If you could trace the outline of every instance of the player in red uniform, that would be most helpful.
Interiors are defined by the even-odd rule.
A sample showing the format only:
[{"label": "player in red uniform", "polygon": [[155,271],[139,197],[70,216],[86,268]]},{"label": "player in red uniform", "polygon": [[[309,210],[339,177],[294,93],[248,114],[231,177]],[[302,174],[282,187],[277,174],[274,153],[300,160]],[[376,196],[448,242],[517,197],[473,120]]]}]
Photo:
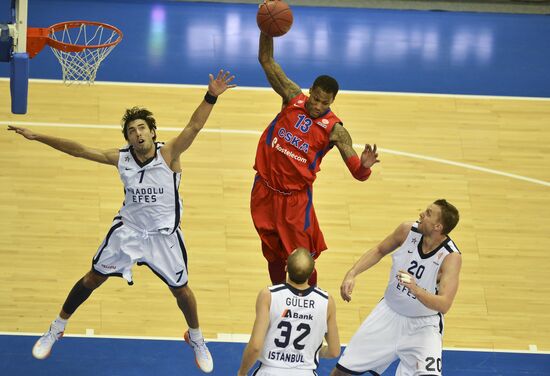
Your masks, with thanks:
[{"label": "player in red uniform", "polygon": [[[254,168],[257,172],[251,196],[251,212],[253,221],[262,243],[262,251],[268,262],[269,274],[273,284],[284,283],[286,277],[285,268],[287,256],[298,247],[309,249],[316,258],[327,248],[312,205],[312,186],[323,157],[335,145],[353,176],[360,181],[366,180],[370,175],[372,166],[379,161],[376,146],[365,145],[360,158],[353,148],[352,139],[340,120],[330,109],[338,90],[338,82],[330,76],[319,76],[309,90],[309,97],[303,94],[299,86],[288,78],[280,66],[273,58],[273,38],[261,32],[259,44],[259,60],[271,86],[282,98],[282,110],[265,130],[260,139],[257,150]],[[318,273],[314,272],[308,281],[312,285],[316,285]]]}]

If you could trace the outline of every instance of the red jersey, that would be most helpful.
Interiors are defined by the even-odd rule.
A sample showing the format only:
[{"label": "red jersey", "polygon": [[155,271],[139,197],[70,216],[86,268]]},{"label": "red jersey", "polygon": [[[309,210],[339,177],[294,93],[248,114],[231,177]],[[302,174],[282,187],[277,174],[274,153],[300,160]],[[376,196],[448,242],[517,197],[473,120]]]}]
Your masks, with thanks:
[{"label": "red jersey", "polygon": [[301,190],[312,185],[320,168],[320,164],[325,154],[330,150],[329,139],[330,134],[335,124],[342,122],[330,109],[323,115],[314,119],[310,118],[305,106],[308,97],[302,93],[293,98],[288,103],[265,130],[260,139],[257,149],[254,168],[265,181],[273,188],[283,191]]}]

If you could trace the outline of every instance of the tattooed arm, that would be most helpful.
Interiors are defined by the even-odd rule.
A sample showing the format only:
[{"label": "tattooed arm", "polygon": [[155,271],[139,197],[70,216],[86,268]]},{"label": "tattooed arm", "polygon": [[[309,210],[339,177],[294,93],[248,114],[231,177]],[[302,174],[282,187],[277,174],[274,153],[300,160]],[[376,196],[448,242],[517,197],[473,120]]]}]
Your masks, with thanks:
[{"label": "tattooed arm", "polygon": [[370,175],[370,169],[374,164],[379,162],[376,143],[372,148],[370,144],[366,144],[359,161],[357,154],[353,148],[353,144],[349,132],[345,129],[341,123],[337,123],[331,132],[329,141],[337,147],[343,159],[355,178],[362,181],[367,179]]},{"label": "tattooed arm", "polygon": [[273,38],[263,33],[260,34],[259,45],[259,51],[258,58],[261,65],[271,86],[283,99],[283,105],[286,105],[290,99],[301,93],[301,90],[299,86],[288,78],[285,73],[277,62],[275,62],[273,55]]}]

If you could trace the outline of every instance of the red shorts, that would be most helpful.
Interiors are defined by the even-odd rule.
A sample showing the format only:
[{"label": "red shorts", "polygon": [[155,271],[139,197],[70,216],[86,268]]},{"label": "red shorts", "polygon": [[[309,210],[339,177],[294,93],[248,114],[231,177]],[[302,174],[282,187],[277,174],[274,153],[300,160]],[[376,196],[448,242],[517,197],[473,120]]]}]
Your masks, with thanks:
[{"label": "red shorts", "polygon": [[289,194],[285,194],[269,188],[259,175],[257,175],[253,187],[251,197],[251,214],[256,229],[261,239],[263,255],[270,262],[281,260],[286,260],[289,254],[298,247],[303,247],[307,249],[317,258],[327,247],[316,217],[312,202],[312,191],[310,187],[302,191],[294,191]]}]

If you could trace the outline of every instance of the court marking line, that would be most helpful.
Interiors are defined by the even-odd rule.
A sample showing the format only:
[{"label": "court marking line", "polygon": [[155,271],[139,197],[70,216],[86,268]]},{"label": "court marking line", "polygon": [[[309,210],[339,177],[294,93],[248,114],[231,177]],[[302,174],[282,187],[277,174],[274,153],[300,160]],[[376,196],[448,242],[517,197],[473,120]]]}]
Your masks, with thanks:
[{"label": "court marking line", "polygon": [[[379,152],[417,159],[429,161],[453,166],[505,177],[540,185],[550,187],[550,182],[520,175],[492,169],[454,161],[413,153],[406,152],[384,148],[378,148]],[[0,121],[0,125],[12,125],[25,127],[29,126],[44,127],[73,128],[96,129],[106,129],[121,130],[120,126],[106,125],[80,124],[53,123],[39,122],[4,121]],[[261,131],[239,130],[203,129],[201,133],[243,134],[254,135],[261,135]],[[163,127],[162,130],[173,131],[179,132],[183,128],[171,127]],[[353,144],[354,148],[362,150],[365,145]]]},{"label": "court marking line", "polygon": [[[495,100],[493,99],[506,100],[550,101],[550,97],[507,96],[482,95],[468,94],[455,94],[433,93],[401,92],[369,91],[357,90],[339,90],[339,93],[349,94],[370,95],[393,96],[409,96],[432,97],[454,98],[475,99],[480,99]],[[208,85],[188,84],[152,83],[129,82],[107,81],[95,81],[93,85],[106,86],[139,86],[148,87],[171,88],[183,88],[206,89]],[[256,90],[265,91],[273,91],[272,87],[237,86],[234,90],[239,90],[252,91]],[[57,84],[63,84],[63,80],[45,79],[29,79],[29,82],[34,83]],[[0,77],[0,82],[9,81],[8,77]],[[309,88],[302,88],[306,92]],[[86,84],[74,84],[77,85],[88,85]]]},{"label": "court marking line", "polygon": [[[101,335],[95,335],[91,336],[87,335],[69,334],[64,334],[63,337],[88,339],[92,338],[111,339],[143,340],[185,341],[183,337],[164,337],[142,336]],[[546,355],[550,355],[550,351],[537,351],[535,352],[527,350],[496,349],[484,348],[446,348],[442,348],[447,351],[463,351],[476,352],[499,353],[512,353]],[[204,339],[208,342],[231,343],[247,343],[247,341],[232,339],[232,337],[250,337],[250,335],[242,334],[236,334],[218,333],[218,337],[221,337],[225,339],[218,338],[214,339]],[[26,336],[39,337],[44,333],[20,332],[0,332],[0,336]],[[348,344],[342,344],[342,346],[346,346]]]}]

